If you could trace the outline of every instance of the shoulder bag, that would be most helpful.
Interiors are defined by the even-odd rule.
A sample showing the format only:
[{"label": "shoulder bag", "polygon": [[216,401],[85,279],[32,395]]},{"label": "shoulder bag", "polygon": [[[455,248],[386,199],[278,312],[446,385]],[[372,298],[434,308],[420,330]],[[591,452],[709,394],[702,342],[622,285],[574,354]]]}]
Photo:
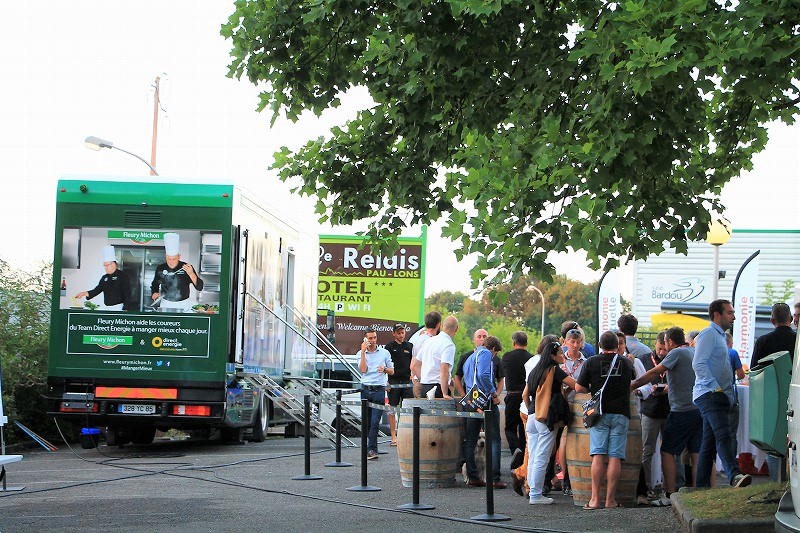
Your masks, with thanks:
[{"label": "shoulder bag", "polygon": [[585,428],[590,428],[595,425],[602,415],[602,397],[603,391],[612,373],[618,357],[618,355],[615,355],[612,361],[606,380],[600,390],[593,394],[591,398],[583,404],[583,423]]},{"label": "shoulder bag", "polygon": [[541,423],[545,423],[548,417],[548,413],[551,402],[552,384],[555,370],[554,366],[549,369],[544,377],[538,385],[535,396],[535,419]]},{"label": "shoulder bag", "polygon": [[458,404],[464,411],[481,412],[492,402],[492,395],[483,391],[478,387],[477,376],[478,352],[477,349],[473,355],[475,357],[474,370],[473,385],[459,401],[458,399]]}]

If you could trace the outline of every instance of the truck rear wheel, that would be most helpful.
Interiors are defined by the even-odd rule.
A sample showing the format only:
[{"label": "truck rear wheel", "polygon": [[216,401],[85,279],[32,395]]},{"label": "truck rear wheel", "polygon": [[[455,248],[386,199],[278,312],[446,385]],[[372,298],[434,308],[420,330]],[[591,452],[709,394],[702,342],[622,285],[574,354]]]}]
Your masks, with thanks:
[{"label": "truck rear wheel", "polygon": [[262,392],[260,396],[259,406],[255,414],[255,419],[252,428],[252,440],[255,442],[262,442],[265,440],[268,433],[269,423],[269,401],[266,394]]},{"label": "truck rear wheel", "polygon": [[131,443],[139,445],[148,444],[152,443],[155,436],[155,427],[140,427],[131,429]]}]

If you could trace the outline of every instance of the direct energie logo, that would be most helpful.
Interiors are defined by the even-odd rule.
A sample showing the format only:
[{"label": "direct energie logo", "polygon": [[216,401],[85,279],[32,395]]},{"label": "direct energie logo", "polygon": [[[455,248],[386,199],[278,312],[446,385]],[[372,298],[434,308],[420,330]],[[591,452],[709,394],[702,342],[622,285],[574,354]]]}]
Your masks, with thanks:
[{"label": "direct energie logo", "polygon": [[162,346],[163,342],[162,338],[160,337],[154,337],[151,342],[152,346],[156,348],[160,348]]}]

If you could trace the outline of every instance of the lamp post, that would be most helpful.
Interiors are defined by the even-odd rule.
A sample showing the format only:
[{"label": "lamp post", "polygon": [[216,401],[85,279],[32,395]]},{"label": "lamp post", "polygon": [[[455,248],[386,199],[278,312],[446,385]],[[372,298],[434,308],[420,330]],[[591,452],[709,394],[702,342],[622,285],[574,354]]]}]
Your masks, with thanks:
[{"label": "lamp post", "polygon": [[713,274],[712,295],[714,301],[718,298],[719,268],[719,248],[730,240],[732,230],[729,222],[722,218],[713,218],[706,236],[706,241],[713,246]]},{"label": "lamp post", "polygon": [[116,146],[114,146],[112,142],[93,136],[88,136],[85,140],[85,146],[90,149],[98,151],[102,148],[112,148],[123,152],[133,156],[140,160],[148,166],[154,175],[158,176],[158,174],[153,166],[144,159],[136,154],[120,148]]},{"label": "lamp post", "polygon": [[528,288],[535,290],[539,294],[541,301],[542,306],[541,329],[541,336],[544,337],[545,325],[545,302],[544,297],[542,291],[535,286],[536,285],[532,285]]}]

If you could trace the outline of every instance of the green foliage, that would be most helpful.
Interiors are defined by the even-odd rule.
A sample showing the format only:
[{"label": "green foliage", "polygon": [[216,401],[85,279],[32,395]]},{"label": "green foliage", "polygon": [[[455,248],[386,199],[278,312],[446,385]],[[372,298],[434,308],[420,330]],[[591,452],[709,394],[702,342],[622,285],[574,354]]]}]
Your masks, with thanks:
[{"label": "green foliage", "polygon": [[596,297],[597,283],[585,284],[570,279],[562,275],[556,275],[550,283],[525,276],[520,277],[507,284],[494,286],[492,296],[485,290],[479,302],[462,293],[453,293],[446,291],[435,293],[426,298],[426,310],[438,310],[443,313],[445,301],[455,308],[462,307],[461,311],[453,312],[459,321],[459,330],[454,341],[460,354],[473,348],[472,336],[477,329],[482,328],[500,339],[505,351],[511,349],[511,335],[516,331],[525,331],[529,338],[529,349],[534,350],[541,336],[541,301],[538,293],[531,289],[532,284],[537,286],[545,296],[545,333],[559,334],[562,322],[569,320],[577,320],[585,330],[588,341],[594,343],[596,336]]},{"label": "green foliage", "polygon": [[764,288],[765,296],[763,305],[768,305],[770,306],[776,303],[788,303],[791,307],[794,294],[795,281],[788,279],[782,283],[780,290],[775,288],[772,283],[767,283]]},{"label": "green foliage", "polygon": [[[13,269],[0,259],[0,357],[0,365],[2,369],[4,408],[10,420],[18,420],[38,432],[42,431],[42,425],[46,419],[41,396],[46,386],[50,306],[52,278],[52,264],[47,264],[32,272]],[[38,405],[41,409],[32,409]]]},{"label": "green foliage", "polygon": [[312,140],[295,152],[284,148],[274,156],[281,179],[295,181],[297,193],[317,196],[320,219],[335,225],[366,219],[373,221],[366,235],[383,249],[397,246],[396,236],[405,227],[447,218],[444,234],[462,245],[457,254],[479,256],[472,275],[475,288],[483,277],[498,283],[528,272],[545,281],[555,273],[546,256],[551,251],[587,250],[593,267],[610,269],[623,261],[663,251],[665,242],[685,253],[687,240],[703,237],[713,212],[722,210],[717,195],[731,178],[752,167],[752,155],[763,149],[767,139],[764,124],[774,119],[792,123],[797,115],[800,3],[780,0],[757,0],[745,2],[572,0],[546,3],[517,0],[407,0],[379,3],[362,0],[319,0],[314,2],[236,0],[235,10],[220,32],[232,42],[230,77],[244,77],[264,88],[258,110],[271,109],[273,122],[281,113],[294,120],[307,109],[318,115],[340,104],[339,95],[356,85],[366,87],[375,103],[343,126],[333,128],[327,137]]},{"label": "green foliage", "polygon": [[464,300],[468,298],[467,295],[461,292],[441,291],[429,296],[426,300],[426,311],[436,310],[443,313],[450,314],[458,313],[464,309]]}]

